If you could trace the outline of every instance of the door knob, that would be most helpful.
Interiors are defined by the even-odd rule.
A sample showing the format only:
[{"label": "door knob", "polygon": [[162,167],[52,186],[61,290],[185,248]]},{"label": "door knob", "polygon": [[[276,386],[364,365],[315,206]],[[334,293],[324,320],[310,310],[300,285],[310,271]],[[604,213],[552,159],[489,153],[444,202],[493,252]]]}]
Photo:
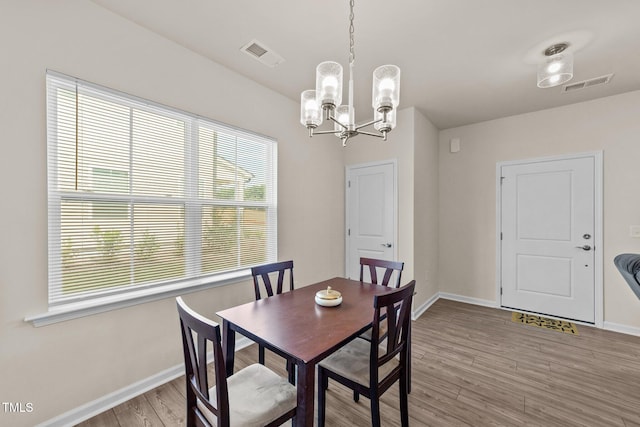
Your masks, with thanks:
[{"label": "door knob", "polygon": [[381,246],[388,248],[392,247],[392,244],[390,243],[382,243]]},{"label": "door knob", "polygon": [[576,246],[576,248],[583,249],[585,251],[590,251],[592,249],[590,245],[586,245],[586,244],[582,246]]}]

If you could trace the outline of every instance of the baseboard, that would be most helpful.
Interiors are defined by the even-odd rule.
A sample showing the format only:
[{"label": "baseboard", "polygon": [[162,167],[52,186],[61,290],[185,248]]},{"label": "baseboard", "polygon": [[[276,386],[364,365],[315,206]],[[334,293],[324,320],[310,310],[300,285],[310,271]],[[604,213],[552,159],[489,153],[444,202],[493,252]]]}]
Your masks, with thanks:
[{"label": "baseboard", "polygon": [[494,308],[499,308],[499,304],[495,301],[493,301],[463,296],[455,294],[440,292],[438,297],[445,299],[466,303],[482,306]]},{"label": "baseboard", "polygon": [[494,308],[500,308],[498,304],[494,301],[480,299],[442,292],[438,292],[428,299],[428,300],[415,310],[413,311],[412,316],[412,320],[416,320],[423,314],[440,298],[450,300],[466,303]]},{"label": "baseboard", "polygon": [[615,332],[617,332],[636,336],[640,336],[640,328],[626,325],[619,324],[611,322],[605,321],[603,324],[603,329]]},{"label": "baseboard", "polygon": [[[175,379],[184,374],[184,364],[179,364],[140,381],[129,385],[121,389],[106,395],[42,423],[35,427],[62,427],[73,426],[131,399]],[[236,352],[254,343],[247,338],[240,336],[236,341]],[[208,359],[213,359],[212,354],[209,354]]]},{"label": "baseboard", "polygon": [[439,298],[439,293],[437,293],[428,299],[428,300],[415,310],[413,311],[412,316],[412,320],[416,320],[430,308],[430,306],[434,304]]},{"label": "baseboard", "polygon": [[177,378],[184,373],[184,365],[182,364],[168,369],[116,391],[108,394],[47,421],[37,425],[36,427],[60,427],[73,426],[146,392],[165,383]]}]

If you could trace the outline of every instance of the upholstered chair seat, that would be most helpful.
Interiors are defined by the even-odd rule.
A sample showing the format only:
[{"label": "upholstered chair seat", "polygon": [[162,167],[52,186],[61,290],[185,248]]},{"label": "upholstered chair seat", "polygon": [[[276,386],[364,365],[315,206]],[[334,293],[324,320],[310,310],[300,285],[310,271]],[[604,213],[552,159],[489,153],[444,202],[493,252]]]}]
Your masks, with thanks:
[{"label": "upholstered chair seat", "polygon": [[[230,425],[236,427],[261,427],[266,425],[296,407],[296,388],[283,378],[261,364],[253,364],[235,374],[227,379],[229,398]],[[213,426],[217,425],[217,417],[208,410],[205,405],[198,401],[198,408]],[[215,386],[209,390],[210,399],[212,403],[217,401],[216,390]]]},{"label": "upholstered chair seat", "polygon": [[[334,353],[322,361],[319,365],[341,376],[366,387],[370,386],[370,364],[371,342],[361,338],[357,338]],[[399,365],[399,357],[394,359],[379,367],[378,374],[378,378],[385,378]],[[385,354],[385,348],[380,345],[380,355]]]}]

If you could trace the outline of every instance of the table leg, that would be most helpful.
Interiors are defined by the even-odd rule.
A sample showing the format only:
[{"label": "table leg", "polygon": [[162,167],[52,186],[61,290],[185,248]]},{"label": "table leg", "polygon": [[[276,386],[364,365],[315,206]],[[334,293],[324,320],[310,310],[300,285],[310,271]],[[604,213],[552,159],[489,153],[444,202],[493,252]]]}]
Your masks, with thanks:
[{"label": "table leg", "polygon": [[231,329],[228,321],[223,319],[223,333],[222,340],[223,350],[225,354],[225,358],[226,374],[227,377],[231,376],[234,372],[235,343],[235,331]]},{"label": "table leg", "polygon": [[306,364],[303,362],[299,361],[297,365],[298,369],[297,374],[297,401],[296,424],[297,427],[309,427],[313,426],[314,420],[314,399],[315,377],[315,364]]}]

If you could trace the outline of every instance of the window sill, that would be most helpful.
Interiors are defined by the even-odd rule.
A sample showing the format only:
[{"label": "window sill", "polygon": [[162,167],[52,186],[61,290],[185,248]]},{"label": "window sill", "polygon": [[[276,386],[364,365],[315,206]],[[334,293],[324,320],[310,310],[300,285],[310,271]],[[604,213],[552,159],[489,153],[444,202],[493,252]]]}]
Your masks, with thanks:
[{"label": "window sill", "polygon": [[218,275],[213,282],[210,277],[185,281],[178,283],[154,288],[131,292],[124,294],[68,304],[50,308],[46,313],[25,317],[24,321],[32,323],[35,328],[87,316],[145,303],[229,284],[252,277],[249,269]]}]

